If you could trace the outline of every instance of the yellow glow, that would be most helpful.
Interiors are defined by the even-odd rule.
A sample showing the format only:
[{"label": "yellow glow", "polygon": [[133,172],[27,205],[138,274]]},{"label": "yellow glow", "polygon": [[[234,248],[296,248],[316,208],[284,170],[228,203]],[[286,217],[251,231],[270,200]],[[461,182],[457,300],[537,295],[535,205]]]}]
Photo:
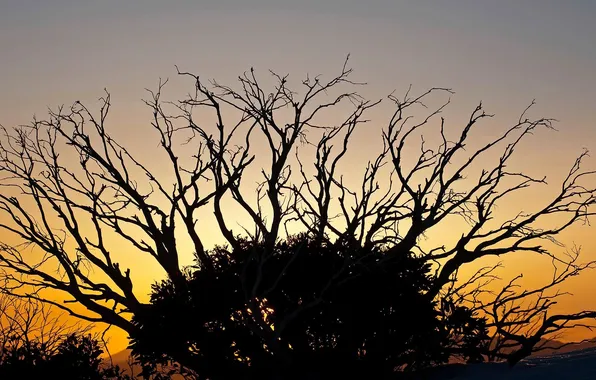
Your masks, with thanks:
[{"label": "yellow glow", "polygon": [[[200,5],[157,7],[157,2],[134,0],[131,5],[69,5],[64,13],[42,3],[32,8],[24,2],[16,2],[0,12],[0,55],[0,123],[8,128],[27,122],[34,113],[42,119],[47,106],[68,105],[79,99],[92,108],[106,86],[113,95],[113,109],[108,121],[111,134],[166,181],[173,178],[149,125],[151,113],[138,99],[147,98],[144,88],[154,89],[159,76],[173,79],[166,89],[167,99],[176,99],[193,90],[193,83],[176,76],[173,65],[231,85],[237,75],[252,65],[264,79],[269,68],[289,74],[297,84],[305,73],[334,74],[349,51],[357,79],[371,83],[360,91],[367,97],[376,100],[395,89],[401,95],[411,82],[418,91],[433,86],[449,86],[458,91],[445,117],[452,130],[457,131],[480,99],[497,118],[479,129],[478,138],[490,136],[504,125],[509,125],[532,98],[537,97],[536,114],[560,119],[560,132],[539,132],[517,151],[516,169],[549,176],[549,186],[537,186],[501,206],[498,212],[509,214],[524,209],[534,209],[546,201],[583,147],[595,149],[593,101],[596,97],[596,61],[592,40],[594,24],[588,19],[594,12],[578,10],[567,2],[522,13],[507,6],[483,9],[483,5],[436,4],[432,7],[402,2],[364,9],[357,4],[334,3],[337,14],[310,8],[304,10],[227,8],[204,9]],[[154,260],[112,237],[107,241],[122,268],[130,268],[136,296],[146,302],[153,282],[164,278],[164,272]],[[373,157],[379,145],[380,129],[386,121],[390,106],[384,103],[369,115],[372,121],[355,135],[351,151],[340,168],[355,183],[366,160]],[[524,272],[524,285],[534,286],[550,278],[551,261],[534,255],[518,254],[505,258],[501,275],[505,280]],[[575,296],[562,298],[556,308],[562,312],[596,308],[596,276],[589,274],[570,279],[564,288]],[[562,242],[581,244],[585,260],[596,260],[596,229],[591,226],[575,226],[561,237]],[[441,225],[432,232],[425,244],[453,244],[464,226],[456,221]],[[210,209],[200,215],[198,226],[207,248],[223,242]],[[113,352],[126,348],[127,334],[113,327],[108,334]],[[238,223],[250,227],[250,219],[231,205],[227,207],[235,232],[241,232]],[[192,264],[192,243],[181,237],[178,242],[182,265]],[[460,274],[467,276],[492,259],[464,267]],[[258,170],[244,179],[253,184],[260,176]],[[508,11],[523,18],[523,22],[512,23]],[[560,22],[541,22],[554,14]],[[266,146],[256,146],[254,151],[266,151]],[[585,167],[596,167],[594,158]],[[330,121],[342,115],[328,115]]]}]

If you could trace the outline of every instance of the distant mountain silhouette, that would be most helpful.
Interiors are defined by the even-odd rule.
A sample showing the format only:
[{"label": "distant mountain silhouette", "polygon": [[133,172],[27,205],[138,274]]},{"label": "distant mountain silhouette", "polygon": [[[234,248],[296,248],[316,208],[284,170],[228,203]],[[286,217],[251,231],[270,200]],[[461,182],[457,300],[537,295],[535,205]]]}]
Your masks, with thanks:
[{"label": "distant mountain silhouette", "polygon": [[[111,355],[111,362],[109,358],[104,359],[104,364],[109,364],[118,365],[122,369],[128,374],[131,375],[131,369],[131,365],[129,365],[129,359],[131,359],[131,350],[127,349],[123,350]],[[141,372],[141,367],[137,364],[132,365],[132,370],[135,376]]]},{"label": "distant mountain silhouette", "polygon": [[[596,337],[580,343],[570,344],[559,349],[545,349],[541,351],[535,353],[530,356],[535,357],[551,355],[556,354],[562,354],[592,348],[596,348]],[[562,345],[566,343],[556,340],[552,340],[547,343],[551,346],[557,347]]]},{"label": "distant mountain silhouette", "polygon": [[[539,351],[535,352],[530,355],[531,358],[535,357],[539,357],[559,354],[563,354],[572,352],[579,351],[586,349],[596,348],[596,336],[583,342],[564,345],[567,343],[557,340],[552,340],[542,339],[535,347],[547,346],[553,348],[546,348]],[[503,353],[512,352],[517,348],[513,347],[508,349],[503,349]]]},{"label": "distant mountain silhouette", "polygon": [[[120,368],[124,370],[126,374],[135,376],[139,375],[143,371],[140,365],[132,363],[131,353],[131,349],[125,349],[123,350],[111,355],[111,362],[109,358],[104,359],[104,363],[107,365],[111,364],[119,366]],[[177,380],[182,380],[185,378],[180,375],[175,375],[170,378]]]}]

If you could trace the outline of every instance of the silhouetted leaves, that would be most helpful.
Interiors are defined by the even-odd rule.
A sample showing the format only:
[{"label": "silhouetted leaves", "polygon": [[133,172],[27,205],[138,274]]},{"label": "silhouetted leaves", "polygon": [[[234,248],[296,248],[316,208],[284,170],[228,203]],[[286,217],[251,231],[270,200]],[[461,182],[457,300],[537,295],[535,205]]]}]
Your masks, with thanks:
[{"label": "silhouetted leaves", "polygon": [[[168,280],[154,286],[150,306],[144,314],[135,316],[134,322],[142,332],[132,338],[132,348],[144,363],[164,363],[173,358],[194,370],[203,378],[215,379],[271,376],[276,373],[284,375],[314,373],[337,376],[350,374],[387,375],[398,369],[409,371],[446,362],[453,353],[449,348],[463,344],[460,354],[477,360],[479,353],[474,349],[486,336],[483,322],[460,306],[441,312],[433,300],[425,295],[432,283],[428,264],[409,255],[391,255],[383,248],[365,250],[357,246],[324,244],[300,235],[280,242],[269,253],[264,245],[243,240],[239,251],[218,246],[212,253],[215,272],[198,269],[189,274],[185,288],[181,289]],[[259,302],[268,331],[262,331],[248,306],[252,302]],[[256,299],[248,299],[247,294],[256,294]],[[278,343],[272,347],[270,336]]]},{"label": "silhouetted leaves", "polygon": [[56,347],[49,346],[38,340],[26,341],[14,340],[0,350],[0,379],[42,379],[49,378],[75,380],[101,380],[106,379],[123,380],[130,379],[116,366],[103,366],[101,356],[103,352],[98,341],[87,335],[79,335],[74,333],[64,337]]}]

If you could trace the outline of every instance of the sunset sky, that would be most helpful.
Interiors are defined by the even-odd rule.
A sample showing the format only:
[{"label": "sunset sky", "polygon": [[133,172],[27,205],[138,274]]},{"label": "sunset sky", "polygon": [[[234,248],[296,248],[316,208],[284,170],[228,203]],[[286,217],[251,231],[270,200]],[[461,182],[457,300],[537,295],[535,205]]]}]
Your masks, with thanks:
[{"label": "sunset sky", "polygon": [[[464,121],[480,100],[496,117],[487,128],[511,124],[534,98],[537,104],[531,114],[556,118],[558,132],[542,132],[529,140],[518,163],[534,173],[546,174],[555,187],[583,148],[596,151],[596,2],[592,0],[408,0],[298,0],[203,0],[199,1],[115,0],[0,0],[0,124],[9,127],[29,122],[34,114],[41,118],[48,108],[80,100],[94,106],[106,87],[112,95],[111,128],[122,137],[122,144],[138,150],[156,146],[156,141],[145,141],[142,133],[151,115],[140,99],[146,97],[145,88],[155,88],[160,77],[173,79],[167,91],[174,98],[184,96],[194,84],[176,77],[175,67],[231,84],[238,74],[251,67],[265,74],[270,69],[300,78],[307,73],[335,75],[349,52],[356,80],[369,82],[363,93],[369,98],[381,98],[394,90],[401,95],[411,83],[418,93],[432,86],[450,87],[456,92],[448,115],[454,123]],[[596,272],[571,281],[568,287],[575,295],[560,304],[566,310],[596,308]],[[565,236],[567,244],[574,242],[584,247],[584,260],[596,260],[596,227],[582,227]],[[529,260],[514,260],[504,276],[538,268]],[[137,275],[146,288],[157,274],[149,270]],[[125,345],[122,335],[115,334],[113,346],[120,350]],[[586,167],[596,168],[596,158],[587,160]]]}]

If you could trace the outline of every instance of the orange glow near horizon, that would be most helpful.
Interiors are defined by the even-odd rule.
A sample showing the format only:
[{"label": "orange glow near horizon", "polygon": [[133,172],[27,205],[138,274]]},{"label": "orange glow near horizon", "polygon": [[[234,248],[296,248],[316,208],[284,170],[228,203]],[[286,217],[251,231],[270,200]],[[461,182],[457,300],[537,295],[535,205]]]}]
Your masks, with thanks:
[{"label": "orange glow near horizon", "polygon": [[[488,258],[462,267],[460,278],[465,279],[474,273],[480,267],[502,261],[505,265],[498,274],[506,280],[524,272],[524,285],[529,287],[538,285],[549,279],[552,269],[550,260],[534,254],[511,254],[504,258]],[[120,239],[115,239],[106,245],[114,248],[114,258],[119,261],[122,268],[130,268],[136,294],[142,302],[147,302],[151,284],[165,278],[165,274],[154,259],[143,253],[135,250]],[[558,190],[559,183],[575,157],[570,153],[568,157],[569,166],[556,162],[561,167],[549,174],[549,185],[537,185],[520,193],[517,197],[513,197],[502,202],[496,216],[504,218],[512,213],[535,210],[549,200],[553,192]],[[356,185],[363,168],[363,160],[374,158],[375,152],[372,148],[368,157],[358,152],[358,145],[365,144],[371,147],[378,146],[373,140],[379,141],[382,122],[373,122],[354,137],[351,150],[344,163],[344,167],[353,169],[345,171],[348,183],[352,179]],[[542,146],[552,141],[544,137],[558,133],[551,131],[544,131],[531,137],[518,153],[520,158],[512,170],[527,171],[538,177],[545,172],[542,166],[534,164],[540,160],[533,156],[545,156],[531,147],[538,140]],[[580,281],[572,278],[562,289],[574,293],[576,297],[563,297],[555,311],[570,312],[591,307],[585,280],[590,273],[585,273]],[[425,244],[431,248],[444,244],[448,246],[453,245],[459,238],[466,225],[460,218],[454,218],[439,225],[431,231]],[[225,242],[218,229],[208,206],[200,215],[198,227],[205,239],[204,243],[208,248]],[[565,243],[582,242],[586,261],[596,247],[589,238],[594,229],[588,226],[577,226],[570,229],[562,238]],[[111,354],[115,353],[127,347],[127,335],[113,326],[108,332]],[[192,245],[188,238],[178,239],[181,265],[192,265]],[[476,133],[483,128],[503,128],[509,125],[510,121],[497,117],[494,123],[490,121],[485,125],[480,125]],[[249,216],[232,212],[235,218],[230,221],[250,226]],[[590,332],[580,330],[567,335],[568,340],[590,336]],[[150,128],[142,122],[147,118],[147,112],[137,115],[138,121],[132,123],[140,128]],[[163,171],[155,173],[168,183],[168,170],[165,166]],[[117,131],[120,121],[113,115],[110,127]],[[462,112],[461,116],[452,114],[454,120],[464,120],[469,116]],[[455,134],[461,124],[455,123],[449,127]],[[543,163],[557,160],[559,157],[543,157]],[[472,142],[482,145],[483,136],[480,136]],[[144,152],[133,144],[133,154],[136,149],[142,157]],[[384,115],[374,115],[373,120],[383,120]],[[249,178],[246,182],[254,182],[260,177]],[[371,133],[372,125],[379,133]],[[103,331],[104,326],[98,326],[97,331]],[[583,301],[578,304],[578,297],[582,297]],[[153,145],[153,141],[147,141],[146,144]],[[525,163],[527,157],[530,164]]]},{"label": "orange glow near horizon", "polygon": [[[541,5],[537,7],[512,3],[498,7],[486,1],[434,5],[400,2],[366,5],[362,2],[329,0],[327,6],[310,4],[299,10],[291,6],[251,7],[242,4],[205,6],[182,4],[164,6],[155,0],[133,0],[124,5],[111,0],[109,5],[75,5],[66,0],[54,0],[69,12],[59,12],[45,4],[34,7],[12,0],[0,13],[0,124],[8,128],[28,122],[34,114],[42,120],[47,109],[79,100],[93,109],[105,86],[112,95],[112,109],[107,123],[113,136],[166,181],[172,175],[165,161],[158,158],[158,140],[150,128],[151,111],[140,101],[148,96],[144,88],[155,89],[159,77],[171,78],[163,93],[166,100],[179,99],[194,88],[192,81],[176,76],[175,66],[234,86],[236,76],[252,66],[264,80],[268,69],[289,74],[295,84],[307,74],[323,73],[326,78],[337,73],[346,54],[350,53],[354,80],[369,82],[359,90],[368,100],[380,99],[396,89],[396,95],[404,94],[411,82],[416,93],[433,86],[447,86],[457,91],[444,115],[450,132],[457,133],[479,101],[496,117],[480,124],[472,141],[479,144],[513,123],[533,98],[537,103],[530,114],[558,118],[557,131],[539,131],[517,150],[512,170],[527,172],[537,177],[547,176],[548,185],[536,185],[503,202],[497,212],[501,215],[534,210],[549,199],[583,148],[596,150],[596,115],[592,103],[596,96],[596,49],[593,43],[596,27],[589,16],[596,8],[593,4],[575,5]],[[380,143],[380,133],[391,109],[386,101],[368,115],[371,121],[355,134],[341,169],[349,179],[359,180],[366,160],[374,158]],[[122,268],[130,268],[137,297],[147,302],[151,284],[164,278],[164,272],[154,260],[115,239],[109,241]],[[499,273],[505,281],[524,272],[524,285],[534,286],[550,279],[552,263],[547,258],[519,253],[503,259],[505,266]],[[589,272],[568,281],[562,289],[574,295],[562,298],[554,310],[564,312],[596,308],[596,274]],[[582,246],[582,261],[596,260],[596,227],[575,225],[559,237],[564,244]],[[208,248],[223,242],[210,209],[201,214],[198,226]],[[451,243],[459,238],[463,225],[449,222],[434,229],[427,243],[444,242]],[[113,327],[109,333],[112,354],[127,346],[126,334]],[[191,265],[193,255],[191,242],[179,239],[182,265]],[[470,275],[477,267],[501,260],[494,258],[462,268],[461,276]],[[592,336],[589,330],[569,334],[569,339]],[[248,225],[248,217],[236,213],[233,222]],[[590,158],[583,164],[586,169],[596,168],[596,159]],[[330,121],[343,115],[334,114],[327,116]],[[257,176],[245,178],[247,182],[256,182]],[[431,141],[436,128],[425,137]]]}]

